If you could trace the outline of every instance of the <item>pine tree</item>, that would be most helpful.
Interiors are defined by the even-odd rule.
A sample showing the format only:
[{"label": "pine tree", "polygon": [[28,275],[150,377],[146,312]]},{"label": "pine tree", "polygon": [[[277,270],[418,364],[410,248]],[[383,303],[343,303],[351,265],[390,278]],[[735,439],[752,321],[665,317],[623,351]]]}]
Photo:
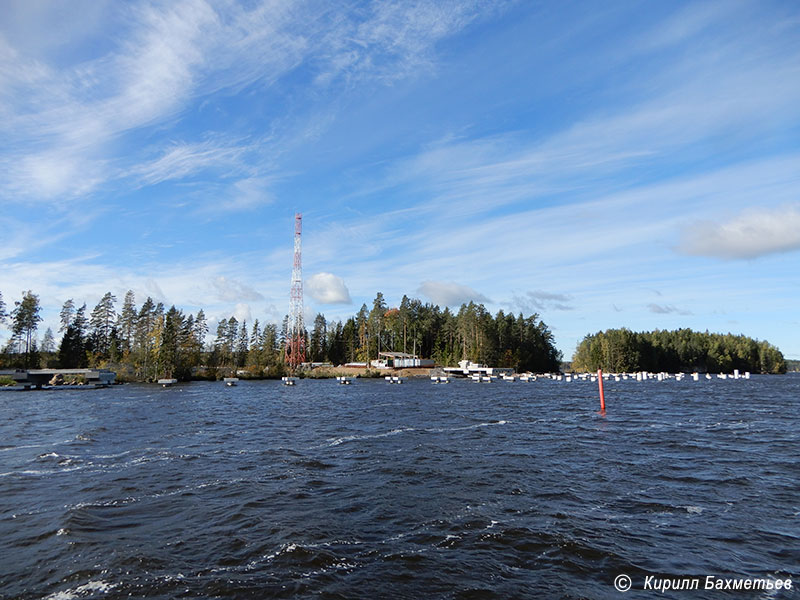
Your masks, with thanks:
[{"label": "pine tree", "polygon": [[227,364],[233,366],[235,361],[235,353],[238,331],[239,333],[239,324],[237,319],[233,316],[228,319],[227,326],[225,333],[225,352],[227,360]]},{"label": "pine tree", "polygon": [[69,298],[64,304],[60,313],[60,320],[61,324],[59,332],[64,332],[72,324],[75,317],[76,311],[73,299]]},{"label": "pine tree", "polygon": [[195,366],[199,365],[201,360],[201,355],[205,347],[205,342],[208,331],[207,321],[203,310],[201,308],[198,312],[193,322],[190,343],[192,347],[192,365]]},{"label": "pine tree", "polygon": [[54,337],[52,331],[50,327],[48,327],[45,332],[42,342],[41,347],[41,351],[47,353],[51,353],[55,351],[55,344]]},{"label": "pine tree", "polygon": [[38,296],[27,290],[23,295],[23,300],[15,302],[15,309],[11,312],[12,320],[12,333],[15,338],[19,339],[25,350],[25,367],[30,369],[33,358],[32,351],[33,336],[38,327],[38,323],[41,321],[39,300]]},{"label": "pine tree", "polygon": [[249,343],[250,343],[248,334],[246,320],[243,320],[239,329],[235,345],[235,356],[236,366],[240,368],[245,366],[249,349]]},{"label": "pine tree", "polygon": [[201,349],[205,345],[205,341],[208,331],[208,327],[206,317],[204,312],[201,308],[198,312],[195,319],[193,332],[196,342],[200,345]]},{"label": "pine tree", "polygon": [[101,358],[107,359],[109,351],[111,330],[116,319],[116,314],[114,304],[117,298],[109,292],[107,292],[93,310],[90,317],[91,335],[94,342],[94,350],[99,354]]},{"label": "pine tree", "polygon": [[188,374],[183,364],[180,350],[181,334],[184,318],[182,313],[174,305],[164,315],[158,349],[158,373],[164,378],[171,378],[188,379]]},{"label": "pine tree", "polygon": [[155,340],[156,322],[158,318],[157,307],[153,301],[149,296],[143,304],[137,316],[134,340],[134,363],[139,377],[143,379],[152,379],[153,373],[153,355],[156,347]]},{"label": "pine tree", "polygon": [[317,314],[315,318],[309,346],[310,352],[310,361],[323,362],[327,356],[325,350],[327,330],[327,322],[323,314]]},{"label": "pine tree", "polygon": [[122,308],[117,323],[118,329],[126,350],[130,351],[133,346],[137,320],[137,312],[135,304],[135,296],[133,290],[128,290],[125,295]]},{"label": "pine tree", "polygon": [[261,353],[260,365],[268,367],[276,365],[280,363],[280,345],[277,325],[273,323],[267,323],[262,330]]},{"label": "pine tree", "polygon": [[88,366],[83,338],[80,331],[75,324],[70,324],[67,328],[62,338],[58,352],[58,361],[60,368],[82,368]]},{"label": "pine tree", "polygon": [[247,356],[246,363],[249,367],[263,368],[264,364],[261,361],[263,354],[263,340],[260,325],[258,319],[255,319],[253,327],[250,336],[250,345]]},{"label": "pine tree", "polygon": [[224,367],[228,364],[227,359],[228,320],[224,318],[218,322],[215,339],[213,343],[215,360],[214,363]]},{"label": "pine tree", "polygon": [[87,330],[87,320],[85,314],[87,306],[84,302],[80,308],[75,311],[74,316],[71,323],[76,329],[82,338],[85,338]]}]

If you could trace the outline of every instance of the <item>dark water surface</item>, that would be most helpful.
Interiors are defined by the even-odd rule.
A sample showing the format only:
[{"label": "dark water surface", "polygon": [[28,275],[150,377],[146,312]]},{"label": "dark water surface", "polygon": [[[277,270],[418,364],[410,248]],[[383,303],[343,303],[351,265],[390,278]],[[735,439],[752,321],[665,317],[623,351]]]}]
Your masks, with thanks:
[{"label": "dark water surface", "polygon": [[[606,383],[608,415],[599,416],[596,384],[554,382],[477,384],[465,381],[435,386],[425,379],[392,386],[381,380],[360,380],[349,386],[305,379],[289,389],[274,381],[244,382],[231,389],[216,383],[192,383],[167,389],[133,384],[102,390],[70,390],[0,394],[0,598],[81,598],[477,598],[800,597],[799,592],[642,592],[646,575],[791,578],[800,587],[800,376],[788,375],[739,380]],[[613,579],[622,572],[632,577],[634,589],[624,595],[614,589]]]}]

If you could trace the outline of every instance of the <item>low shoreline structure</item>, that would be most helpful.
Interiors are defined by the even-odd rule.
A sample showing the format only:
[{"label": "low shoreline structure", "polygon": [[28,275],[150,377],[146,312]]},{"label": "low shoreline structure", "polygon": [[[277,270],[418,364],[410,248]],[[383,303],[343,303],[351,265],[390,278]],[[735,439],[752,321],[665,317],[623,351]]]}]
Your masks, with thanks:
[{"label": "low shoreline structure", "polygon": [[9,387],[17,389],[44,389],[56,387],[84,387],[91,388],[106,387],[114,384],[116,377],[116,372],[105,369],[17,369],[0,371],[0,379],[12,382]]}]

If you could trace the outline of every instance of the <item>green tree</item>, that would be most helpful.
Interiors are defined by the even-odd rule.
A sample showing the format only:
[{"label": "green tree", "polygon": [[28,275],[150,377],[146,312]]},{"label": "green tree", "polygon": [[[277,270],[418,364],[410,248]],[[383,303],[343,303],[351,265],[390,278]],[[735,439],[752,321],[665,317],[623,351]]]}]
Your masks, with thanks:
[{"label": "green tree", "polygon": [[124,348],[128,351],[133,347],[138,315],[135,303],[135,296],[133,290],[128,290],[124,296],[122,308],[118,318],[117,325]]},{"label": "green tree", "polygon": [[143,304],[137,316],[133,350],[135,370],[139,378],[145,380],[151,380],[155,378],[157,366],[156,361],[156,350],[160,342],[159,334],[160,324],[160,316],[159,305],[155,304],[152,298],[148,297]]},{"label": "green tree", "polygon": [[236,366],[240,368],[245,366],[250,345],[250,341],[247,329],[246,320],[243,320],[238,330],[235,345],[235,358]]},{"label": "green tree", "polygon": [[785,372],[785,362],[779,350],[765,342],[760,343],[743,335],[700,333],[687,329],[633,333],[626,329],[610,329],[585,337],[578,346],[573,357],[573,369],[592,371],[600,368],[612,372],[641,370],[656,371],[691,371],[728,372],[734,370],[768,373]]},{"label": "green tree", "polygon": [[164,378],[176,378],[182,380],[190,379],[191,371],[185,360],[183,339],[185,316],[173,305],[164,315],[157,355],[159,374]]},{"label": "green tree", "polygon": [[387,307],[383,294],[377,291],[376,297],[373,301],[373,307],[369,314],[368,319],[369,341],[367,351],[367,362],[373,357],[377,359],[380,352],[386,349],[382,347],[383,320]]},{"label": "green tree", "polygon": [[94,349],[100,359],[108,359],[110,345],[111,331],[116,321],[116,313],[114,305],[116,298],[108,291],[102,298],[92,311],[90,318],[91,336]]},{"label": "green tree", "polygon": [[341,339],[343,357],[340,363],[352,362],[356,362],[358,358],[359,339],[358,330],[355,317],[350,317],[344,324],[342,328]]},{"label": "green tree", "polygon": [[12,333],[15,338],[19,339],[24,348],[25,358],[24,364],[25,368],[29,368],[33,366],[33,337],[38,327],[38,323],[43,320],[40,314],[40,306],[38,296],[27,290],[23,295],[22,300],[15,302],[15,309],[11,312],[12,322]]},{"label": "green tree", "polygon": [[263,367],[267,367],[273,370],[282,363],[280,352],[280,343],[277,325],[273,323],[269,323],[264,326],[262,331],[261,350],[262,355],[260,359],[260,363]]},{"label": "green tree", "polygon": [[370,335],[369,326],[369,313],[366,304],[363,304],[355,319],[358,345],[355,354],[356,360],[369,364],[370,359],[369,350]]},{"label": "green tree", "polygon": [[310,339],[309,348],[309,360],[316,362],[323,362],[326,358],[327,323],[325,317],[321,314],[317,314],[314,320],[314,324]]},{"label": "green tree", "polygon": [[228,363],[227,358],[228,319],[224,318],[217,323],[216,336],[213,343],[214,364],[225,367]]},{"label": "green tree", "polygon": [[76,311],[73,299],[69,298],[64,304],[60,313],[60,320],[61,324],[59,332],[64,332],[72,324],[76,314]]},{"label": "green tree", "polygon": [[58,352],[58,363],[61,368],[85,368],[88,364],[84,345],[84,341],[80,331],[75,324],[69,324],[61,340]]},{"label": "green tree", "polygon": [[327,357],[330,362],[335,365],[340,365],[347,362],[347,358],[346,345],[344,337],[344,327],[341,321],[338,321],[333,324],[328,324],[327,331],[327,340],[326,344],[327,350]]}]

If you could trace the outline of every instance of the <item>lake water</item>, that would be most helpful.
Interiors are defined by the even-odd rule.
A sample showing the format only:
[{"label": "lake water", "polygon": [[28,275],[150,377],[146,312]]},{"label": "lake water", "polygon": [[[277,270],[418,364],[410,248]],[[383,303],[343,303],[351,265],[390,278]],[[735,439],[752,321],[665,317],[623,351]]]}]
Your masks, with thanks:
[{"label": "lake water", "polygon": [[[230,389],[219,383],[193,383],[167,388],[131,384],[102,390],[67,390],[0,394],[0,597],[5,598],[451,598],[799,598],[800,574],[800,376],[788,375],[736,380],[606,382],[607,415],[598,414],[597,383],[555,381],[433,384],[424,379],[393,386],[381,380],[359,380],[347,387],[330,380],[301,380],[293,389],[274,381],[244,382]],[[642,591],[647,577],[793,578],[789,592]],[[619,574],[631,577],[634,588],[624,595],[613,587]]]}]

